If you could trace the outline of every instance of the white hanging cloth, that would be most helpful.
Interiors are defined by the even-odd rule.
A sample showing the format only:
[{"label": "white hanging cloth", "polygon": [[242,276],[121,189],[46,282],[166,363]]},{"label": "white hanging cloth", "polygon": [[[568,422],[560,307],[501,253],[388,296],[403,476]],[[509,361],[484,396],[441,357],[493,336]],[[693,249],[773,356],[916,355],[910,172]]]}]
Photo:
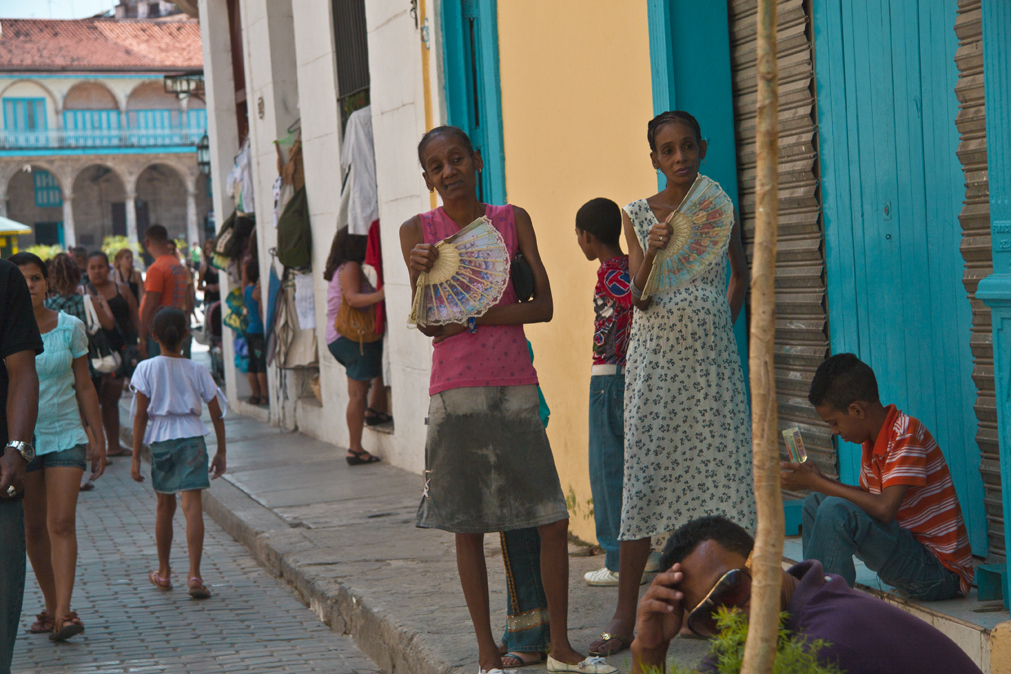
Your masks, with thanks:
[{"label": "white hanging cloth", "polygon": [[[348,119],[344,135],[341,157],[342,172],[347,176],[341,195],[342,200],[347,199],[347,226],[350,234],[367,235],[372,222],[378,219],[378,205],[371,107],[367,106],[352,113]],[[339,229],[343,223],[337,223]]]},{"label": "white hanging cloth", "polygon": [[235,158],[235,163],[233,168],[226,178],[226,193],[235,201],[237,209],[243,213],[254,213],[255,211],[250,142],[248,136],[242,146],[239,153]]}]

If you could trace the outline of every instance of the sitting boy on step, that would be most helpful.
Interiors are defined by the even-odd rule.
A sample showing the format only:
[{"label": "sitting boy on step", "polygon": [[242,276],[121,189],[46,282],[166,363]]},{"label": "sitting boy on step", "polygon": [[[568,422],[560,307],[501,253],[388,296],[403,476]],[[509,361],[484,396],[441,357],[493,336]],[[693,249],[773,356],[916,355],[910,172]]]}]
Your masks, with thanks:
[{"label": "sitting boy on step", "polygon": [[803,558],[820,560],[826,573],[840,574],[851,587],[855,581],[854,554],[886,583],[918,600],[945,600],[968,592],[974,572],[967,532],[949,470],[938,445],[922,423],[891,405],[881,405],[874,371],[852,354],[838,354],[821,363],[810,386],[809,401],[834,433],[847,441],[862,445],[859,487],[845,485],[825,477],[813,463],[782,463],[782,489],[811,491],[802,508]]}]

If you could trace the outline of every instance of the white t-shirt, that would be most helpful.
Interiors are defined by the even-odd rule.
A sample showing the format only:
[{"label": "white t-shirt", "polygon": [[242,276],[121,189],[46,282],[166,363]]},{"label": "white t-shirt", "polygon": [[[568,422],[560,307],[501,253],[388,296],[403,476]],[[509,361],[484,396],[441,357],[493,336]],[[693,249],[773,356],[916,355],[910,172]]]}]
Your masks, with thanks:
[{"label": "white t-shirt", "polygon": [[131,388],[135,393],[130,416],[135,414],[137,391],[149,398],[148,412],[150,423],[143,438],[145,443],[207,435],[210,431],[201,420],[202,405],[217,397],[223,418],[227,403],[220,388],[216,385],[207,368],[188,359],[158,356],[141,362],[136,368],[131,381]]}]

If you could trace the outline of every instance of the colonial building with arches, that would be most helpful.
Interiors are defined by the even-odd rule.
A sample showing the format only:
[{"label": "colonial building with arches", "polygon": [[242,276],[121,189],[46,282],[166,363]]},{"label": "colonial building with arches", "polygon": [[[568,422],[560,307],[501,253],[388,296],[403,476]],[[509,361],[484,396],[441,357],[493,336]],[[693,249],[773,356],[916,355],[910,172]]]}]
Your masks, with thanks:
[{"label": "colonial building with arches", "polygon": [[97,248],[105,236],[122,235],[140,241],[148,224],[164,224],[171,236],[197,244],[213,228],[209,180],[197,167],[197,146],[206,133],[207,119],[202,90],[186,95],[167,92],[166,77],[202,77],[202,51],[198,22],[179,14],[157,19],[121,19],[102,17],[77,20],[0,20],[0,104],[3,126],[0,136],[0,215],[33,227],[33,236],[21,237],[21,246],[38,243]]}]

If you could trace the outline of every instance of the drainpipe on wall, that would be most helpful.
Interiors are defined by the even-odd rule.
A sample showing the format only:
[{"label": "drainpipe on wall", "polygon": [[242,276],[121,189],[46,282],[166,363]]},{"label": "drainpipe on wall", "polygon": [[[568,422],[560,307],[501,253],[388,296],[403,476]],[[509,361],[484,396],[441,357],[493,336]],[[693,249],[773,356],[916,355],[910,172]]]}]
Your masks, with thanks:
[{"label": "drainpipe on wall", "polygon": [[[982,0],[982,20],[987,149],[993,268],[993,274],[979,282],[976,296],[992,310],[993,354],[998,431],[1005,537],[1011,542],[1011,4],[1003,0]],[[992,586],[993,595],[1000,589],[1006,609],[1009,605],[1008,579],[1011,575],[1011,554],[1004,565],[984,565],[977,572],[981,600],[988,586]],[[999,582],[993,577],[1000,574]]]}]

